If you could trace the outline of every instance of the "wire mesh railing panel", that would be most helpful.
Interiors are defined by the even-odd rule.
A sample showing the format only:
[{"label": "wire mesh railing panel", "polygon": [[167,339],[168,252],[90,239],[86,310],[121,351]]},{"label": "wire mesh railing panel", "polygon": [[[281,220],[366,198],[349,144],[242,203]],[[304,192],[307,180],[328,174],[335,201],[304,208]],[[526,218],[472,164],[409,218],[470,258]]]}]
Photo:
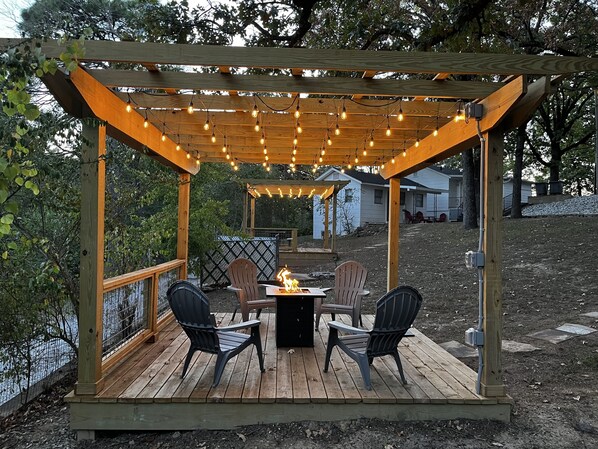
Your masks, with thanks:
[{"label": "wire mesh railing panel", "polygon": [[170,285],[178,279],[179,268],[171,270],[159,274],[158,281],[158,304],[157,309],[158,319],[170,311],[166,293]]},{"label": "wire mesh railing panel", "polygon": [[115,289],[104,293],[103,318],[103,348],[102,352],[104,356],[109,355],[124,345],[129,339],[133,337],[146,327],[147,319],[147,308],[151,291],[151,279],[144,279]]},{"label": "wire mesh railing panel", "polygon": [[279,239],[275,237],[256,237],[247,240],[236,237],[229,237],[221,236],[218,240],[218,248],[206,254],[206,258],[201,270],[201,281],[202,285],[218,285],[222,286],[230,283],[226,273],[228,265],[234,260],[238,258],[246,258],[253,261],[258,266],[258,280],[263,281],[272,280],[275,278],[278,267],[279,253]]}]

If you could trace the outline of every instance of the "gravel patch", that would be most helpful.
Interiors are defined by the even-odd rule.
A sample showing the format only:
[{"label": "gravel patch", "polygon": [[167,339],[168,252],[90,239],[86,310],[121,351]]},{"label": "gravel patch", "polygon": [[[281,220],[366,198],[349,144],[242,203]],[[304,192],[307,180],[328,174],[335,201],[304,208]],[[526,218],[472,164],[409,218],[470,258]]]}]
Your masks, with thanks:
[{"label": "gravel patch", "polygon": [[525,207],[522,211],[522,215],[526,217],[543,216],[574,215],[598,215],[598,195],[586,196],[576,197],[562,201],[550,203],[532,205]]}]

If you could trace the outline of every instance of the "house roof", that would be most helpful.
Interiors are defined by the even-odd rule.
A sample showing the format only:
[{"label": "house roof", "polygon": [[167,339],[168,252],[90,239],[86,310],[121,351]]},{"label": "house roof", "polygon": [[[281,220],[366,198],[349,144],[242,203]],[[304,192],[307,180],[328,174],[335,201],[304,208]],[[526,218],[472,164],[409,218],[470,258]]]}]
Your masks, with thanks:
[{"label": "house roof", "polygon": [[463,177],[462,170],[441,166],[436,165],[432,165],[432,166],[427,167],[439,173],[446,175],[450,177]]},{"label": "house roof", "polygon": [[[388,182],[381,175],[377,174],[369,173],[353,169],[343,171],[344,175],[350,177],[363,184],[373,185],[388,188]],[[407,178],[402,178],[400,182],[401,189],[412,190],[418,190],[427,193],[440,194],[445,190],[430,188],[422,184]],[[342,173],[337,169],[331,168],[317,179],[320,180],[326,179],[332,172]]]}]

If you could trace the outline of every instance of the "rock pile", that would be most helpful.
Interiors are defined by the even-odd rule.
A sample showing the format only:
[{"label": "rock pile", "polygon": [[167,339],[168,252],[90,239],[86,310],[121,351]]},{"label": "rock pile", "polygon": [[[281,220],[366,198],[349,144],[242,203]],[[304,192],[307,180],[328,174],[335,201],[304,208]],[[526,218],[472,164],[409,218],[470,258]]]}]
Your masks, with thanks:
[{"label": "rock pile", "polygon": [[573,198],[562,201],[551,203],[536,204],[525,207],[522,211],[522,215],[526,217],[560,215],[598,215],[598,195],[591,195],[589,196],[573,197]]}]

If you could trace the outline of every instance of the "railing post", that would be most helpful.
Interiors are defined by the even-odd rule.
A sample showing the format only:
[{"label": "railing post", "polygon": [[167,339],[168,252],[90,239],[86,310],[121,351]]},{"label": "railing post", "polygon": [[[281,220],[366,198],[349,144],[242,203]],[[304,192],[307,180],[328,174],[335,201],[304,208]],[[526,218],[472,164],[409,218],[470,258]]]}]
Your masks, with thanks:
[{"label": "railing post", "polygon": [[158,339],[158,328],[157,324],[158,318],[158,313],[159,273],[155,272],[149,280],[150,282],[149,296],[148,307],[148,317],[147,328],[151,333],[152,335],[149,340],[151,342],[156,342]]},{"label": "railing post", "polygon": [[179,279],[187,279],[188,251],[189,217],[190,189],[190,173],[184,173],[180,175],[178,202],[178,220],[177,243],[177,259],[185,259],[185,264],[179,268]]}]

